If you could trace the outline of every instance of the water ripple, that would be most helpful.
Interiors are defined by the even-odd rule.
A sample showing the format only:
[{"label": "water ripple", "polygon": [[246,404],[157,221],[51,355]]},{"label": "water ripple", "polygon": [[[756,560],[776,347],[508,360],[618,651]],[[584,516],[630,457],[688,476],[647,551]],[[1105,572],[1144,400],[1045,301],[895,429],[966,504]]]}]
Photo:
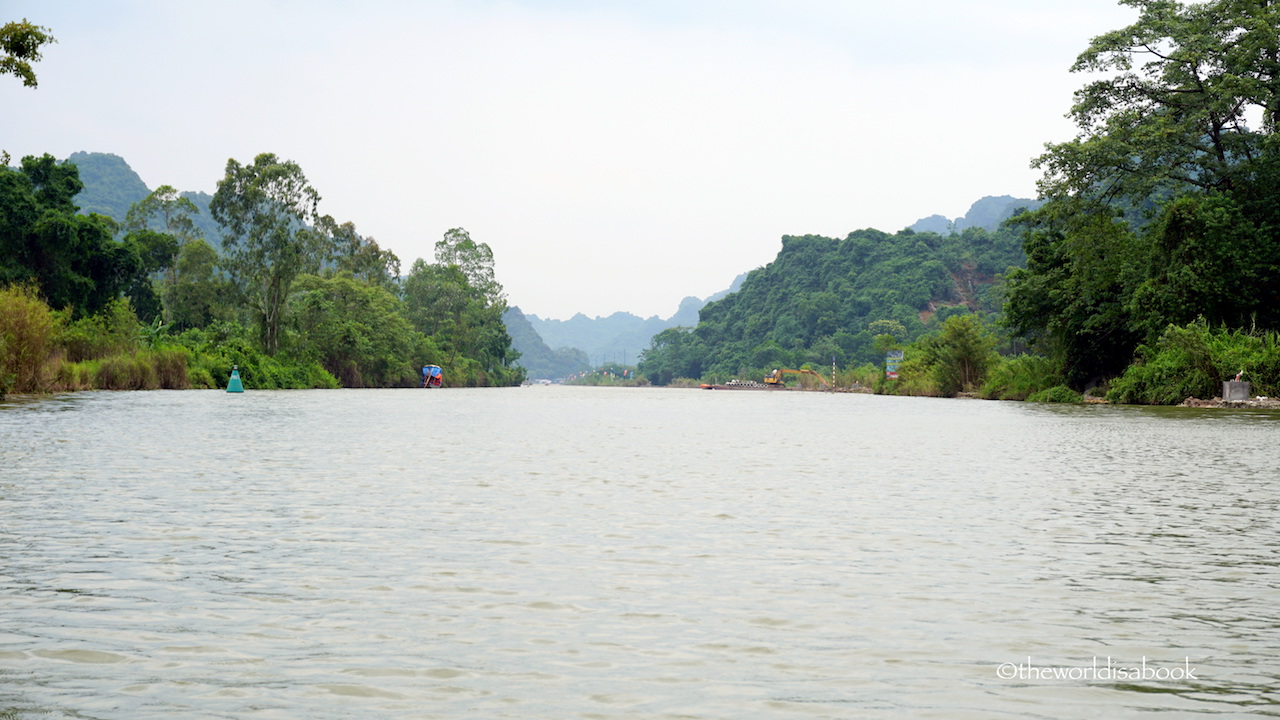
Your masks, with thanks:
[{"label": "water ripple", "polygon": [[[96,718],[228,717],[751,718],[833,717],[1066,718],[1264,714],[1280,704],[1280,624],[1274,620],[1280,561],[1274,464],[1277,415],[1251,412],[1049,406],[818,394],[530,388],[441,392],[392,391],[87,393],[0,405],[0,716]],[[1154,668],[1195,667],[1196,681],[1047,679],[1042,673],[1082,671],[1097,662],[1127,666],[1144,661]],[[999,677],[1005,663],[1023,667],[1022,676]]]}]

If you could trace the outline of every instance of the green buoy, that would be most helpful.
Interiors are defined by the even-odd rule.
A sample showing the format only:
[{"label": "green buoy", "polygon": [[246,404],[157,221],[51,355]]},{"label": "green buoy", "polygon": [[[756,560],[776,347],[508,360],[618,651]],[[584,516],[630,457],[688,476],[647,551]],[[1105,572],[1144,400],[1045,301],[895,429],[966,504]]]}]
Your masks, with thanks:
[{"label": "green buoy", "polygon": [[229,393],[239,393],[244,392],[244,388],[238,372],[238,366],[233,366],[233,370],[230,377],[226,390]]}]

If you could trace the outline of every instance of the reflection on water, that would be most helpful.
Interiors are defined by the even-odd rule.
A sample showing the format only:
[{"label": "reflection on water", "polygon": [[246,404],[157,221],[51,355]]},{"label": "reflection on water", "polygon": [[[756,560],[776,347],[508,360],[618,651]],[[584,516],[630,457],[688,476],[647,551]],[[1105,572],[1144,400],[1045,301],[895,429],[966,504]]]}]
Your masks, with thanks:
[{"label": "reflection on water", "polygon": [[[640,718],[1252,716],[1275,714],[1280,703],[1275,449],[1279,416],[1265,412],[1057,406],[799,393],[725,393],[539,387],[507,390],[90,393],[0,404],[0,716],[102,718],[218,717]],[[1090,666],[1141,666],[1193,669],[1194,680],[1081,678]]]}]

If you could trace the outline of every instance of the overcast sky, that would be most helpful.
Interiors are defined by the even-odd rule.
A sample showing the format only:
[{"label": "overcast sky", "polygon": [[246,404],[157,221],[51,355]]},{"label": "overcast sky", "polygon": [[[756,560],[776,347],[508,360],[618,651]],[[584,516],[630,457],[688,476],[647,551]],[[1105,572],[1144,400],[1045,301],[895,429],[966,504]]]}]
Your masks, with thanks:
[{"label": "overcast sky", "polygon": [[149,186],[213,192],[229,157],[246,164],[266,151],[296,161],[322,196],[321,209],[398,254],[405,269],[454,226],[491,245],[510,303],[545,318],[630,312],[668,317],[685,295],[704,297],[726,288],[736,275],[772,261],[784,234],[844,235],[867,226],[893,232],[935,212],[955,219],[984,194],[1034,197],[1037,174],[1028,165],[1047,142],[1069,139],[1075,131],[1065,117],[1073,91],[1087,80],[1067,70],[1091,37],[1130,23],[1136,13],[1109,0],[478,0],[331,1],[3,0],[0,23],[23,18],[50,28],[58,43],[46,48],[34,91],[10,76],[0,79],[0,147],[14,156],[103,152],[121,155]]}]

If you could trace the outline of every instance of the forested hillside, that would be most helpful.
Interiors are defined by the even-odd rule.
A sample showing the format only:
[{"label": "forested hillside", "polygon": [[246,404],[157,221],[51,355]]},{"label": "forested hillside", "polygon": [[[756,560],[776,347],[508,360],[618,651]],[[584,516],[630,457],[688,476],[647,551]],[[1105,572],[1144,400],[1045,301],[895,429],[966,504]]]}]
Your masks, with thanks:
[{"label": "forested hillside", "polygon": [[114,154],[100,153],[75,152],[65,161],[76,166],[84,189],[72,200],[83,214],[97,213],[122,222],[131,206],[148,196],[151,191],[124,159]]},{"label": "forested hillside", "polygon": [[1000,302],[991,292],[996,276],[1024,263],[1019,236],[1007,230],[972,229],[948,236],[905,230],[893,235],[875,230],[858,230],[842,240],[818,236],[784,237],[782,250],[773,262],[748,274],[739,291],[705,307],[695,330],[675,328],[659,333],[643,357],[640,370],[660,385],[676,378],[752,376],[769,367],[798,366],[807,362],[829,366],[834,359],[840,365],[874,362],[878,357],[872,323],[883,320],[900,329],[901,340],[911,340],[953,314],[997,311]]},{"label": "forested hillside", "polygon": [[527,318],[518,307],[510,307],[503,315],[503,320],[512,339],[512,346],[520,355],[519,362],[531,379],[556,379],[563,378],[591,367],[586,353],[578,348],[562,347],[552,350],[542,339]]},{"label": "forested hillside", "polygon": [[[855,232],[842,241],[821,237],[785,238],[783,250],[770,266],[751,273],[739,294],[705,307],[695,331],[667,330],[656,337],[640,368],[655,382],[759,373],[765,368],[806,363],[844,366],[883,359],[885,349],[902,350],[903,357],[893,372],[854,373],[883,392],[952,395],[969,391],[986,397],[1080,401],[1084,392],[1113,402],[1176,403],[1193,396],[1213,398],[1225,378],[1242,377],[1264,396],[1280,394],[1280,5],[1235,0],[1123,2],[1139,12],[1134,24],[1094,38],[1070,69],[1095,76],[1076,93],[1069,114],[1080,131],[1073,141],[1051,144],[1033,164],[1044,172],[1038,188],[1044,203],[993,232],[969,229],[954,233],[968,219],[927,218],[917,224],[953,234]],[[986,198],[970,214],[995,218],[1009,213],[1009,198]],[[1005,357],[996,354],[999,334],[1030,353]],[[997,299],[990,284],[994,276],[1016,266],[1006,277]],[[966,312],[976,310],[1002,313],[997,324]]]}]

